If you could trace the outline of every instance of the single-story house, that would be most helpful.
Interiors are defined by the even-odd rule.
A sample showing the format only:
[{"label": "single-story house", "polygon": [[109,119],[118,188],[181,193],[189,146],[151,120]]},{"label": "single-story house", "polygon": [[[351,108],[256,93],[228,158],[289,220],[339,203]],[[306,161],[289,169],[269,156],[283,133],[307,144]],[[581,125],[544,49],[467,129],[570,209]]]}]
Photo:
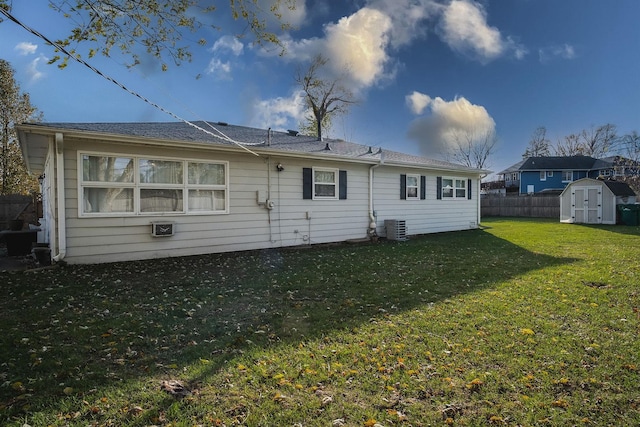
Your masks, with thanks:
[{"label": "single-story house", "polygon": [[616,224],[617,214],[617,204],[635,204],[636,196],[632,189],[625,183],[616,181],[587,178],[583,178],[568,184],[560,196],[560,221],[568,223],[607,224]]},{"label": "single-story house", "polygon": [[282,132],[207,122],[150,123],[57,123],[23,124],[16,127],[28,169],[41,176],[44,211],[43,224],[54,261],[64,260],[70,263],[98,263],[337,242],[377,236],[401,239],[408,235],[474,229],[480,224],[480,180],[488,171],[339,140],[319,140],[293,131]]}]

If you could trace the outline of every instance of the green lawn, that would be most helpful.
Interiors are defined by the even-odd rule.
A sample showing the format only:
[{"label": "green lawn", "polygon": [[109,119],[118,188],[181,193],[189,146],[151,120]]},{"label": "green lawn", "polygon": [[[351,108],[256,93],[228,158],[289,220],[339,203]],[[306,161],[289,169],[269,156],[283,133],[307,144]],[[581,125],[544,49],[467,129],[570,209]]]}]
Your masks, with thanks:
[{"label": "green lawn", "polygon": [[[482,230],[419,236],[407,242],[385,242],[239,253],[93,266],[71,266],[21,273],[0,273],[0,425],[59,426],[365,426],[490,425],[529,426],[640,426],[640,227],[568,225],[546,220],[486,219]],[[164,381],[179,381],[189,392],[178,398],[160,389]]]}]

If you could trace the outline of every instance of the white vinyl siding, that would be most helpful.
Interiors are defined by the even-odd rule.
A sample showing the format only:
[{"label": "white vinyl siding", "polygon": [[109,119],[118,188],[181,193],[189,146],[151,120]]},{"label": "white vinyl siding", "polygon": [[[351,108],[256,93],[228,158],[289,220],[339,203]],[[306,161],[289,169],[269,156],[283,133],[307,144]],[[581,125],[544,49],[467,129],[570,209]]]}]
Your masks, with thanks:
[{"label": "white vinyl siding", "polygon": [[[418,203],[398,203],[398,177],[399,169],[392,166],[385,165],[374,169],[374,184],[373,207],[375,215],[378,235],[385,236],[384,219],[406,220],[408,235],[415,235],[477,228],[478,216],[478,206],[477,191],[472,193],[472,199],[456,199],[450,198],[438,200],[438,188],[437,184],[439,173],[421,169],[419,175],[424,176],[425,188],[425,201]],[[476,182],[477,176],[468,176]],[[469,178],[464,178],[465,185]]]},{"label": "white vinyl siding", "polygon": [[[215,150],[188,150],[130,145],[119,150],[118,156],[145,159],[177,160],[183,157],[205,164],[220,162],[228,165],[225,182],[228,189],[226,209],[230,215],[189,215],[171,212],[149,215],[79,215],[81,178],[77,168],[82,162],[78,152],[103,154],[113,149],[112,144],[67,138],[65,142],[67,237],[67,252],[65,260],[70,263],[97,263],[273,248],[336,242],[367,237],[368,222],[368,177],[369,165],[319,160],[288,158],[272,159],[270,172],[264,157],[256,158],[240,153],[226,153]],[[303,200],[300,170],[313,167],[349,173],[349,199]],[[161,239],[151,236],[151,222],[173,222],[175,235]],[[258,204],[257,192],[266,193],[275,204],[272,210]],[[279,172],[274,168],[281,161],[285,169]],[[212,181],[206,180],[201,185],[211,185]],[[338,175],[338,188],[341,181]]]}]

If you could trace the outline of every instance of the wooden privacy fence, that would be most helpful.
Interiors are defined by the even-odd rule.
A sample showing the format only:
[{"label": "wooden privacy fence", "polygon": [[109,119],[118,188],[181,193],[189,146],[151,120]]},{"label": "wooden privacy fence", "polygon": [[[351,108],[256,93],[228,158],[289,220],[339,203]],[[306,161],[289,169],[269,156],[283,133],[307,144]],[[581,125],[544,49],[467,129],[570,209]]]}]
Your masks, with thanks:
[{"label": "wooden privacy fence", "polygon": [[559,218],[560,214],[560,199],[558,195],[550,196],[527,195],[525,196],[483,196],[481,199],[481,215],[486,217],[491,216],[529,217],[552,218]]},{"label": "wooden privacy fence", "polygon": [[[28,195],[0,195],[0,230],[4,230],[8,228],[10,220],[19,219],[31,204],[32,206],[33,197]],[[27,218],[31,221],[36,218]]]}]

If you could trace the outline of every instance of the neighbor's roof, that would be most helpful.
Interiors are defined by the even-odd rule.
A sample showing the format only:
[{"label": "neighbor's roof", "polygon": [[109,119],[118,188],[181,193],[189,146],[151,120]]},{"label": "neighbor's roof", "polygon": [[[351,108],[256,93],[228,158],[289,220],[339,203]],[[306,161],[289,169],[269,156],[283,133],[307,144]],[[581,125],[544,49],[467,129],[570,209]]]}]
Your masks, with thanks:
[{"label": "neighbor's roof", "polygon": [[509,167],[498,173],[499,174],[503,175],[519,171],[522,165],[524,164],[525,160],[521,160],[521,161]]},{"label": "neighbor's roof", "polygon": [[314,157],[332,158],[370,163],[378,163],[382,160],[387,164],[414,166],[445,170],[479,173],[490,172],[452,163],[420,156],[416,156],[371,146],[354,143],[336,139],[326,139],[319,142],[316,137],[300,135],[293,131],[285,132],[268,130],[232,125],[220,122],[197,121],[192,123],[200,129],[183,122],[101,123],[38,123],[18,125],[22,138],[28,139],[30,134],[49,134],[57,132],[68,133],[79,133],[86,137],[121,137],[177,143],[194,143],[235,148],[236,144],[227,140],[215,137],[201,130],[203,129],[217,135],[219,131],[242,146],[257,153],[284,153]]},{"label": "neighbor's roof", "polygon": [[544,170],[591,170],[596,160],[595,158],[588,156],[551,156],[549,157],[530,157],[526,159],[520,168],[520,170],[529,170],[533,171]]},{"label": "neighbor's roof", "polygon": [[634,196],[636,195],[632,188],[626,183],[618,181],[608,180],[603,181],[607,187],[611,190],[614,195],[619,196],[625,197],[630,196]]}]

